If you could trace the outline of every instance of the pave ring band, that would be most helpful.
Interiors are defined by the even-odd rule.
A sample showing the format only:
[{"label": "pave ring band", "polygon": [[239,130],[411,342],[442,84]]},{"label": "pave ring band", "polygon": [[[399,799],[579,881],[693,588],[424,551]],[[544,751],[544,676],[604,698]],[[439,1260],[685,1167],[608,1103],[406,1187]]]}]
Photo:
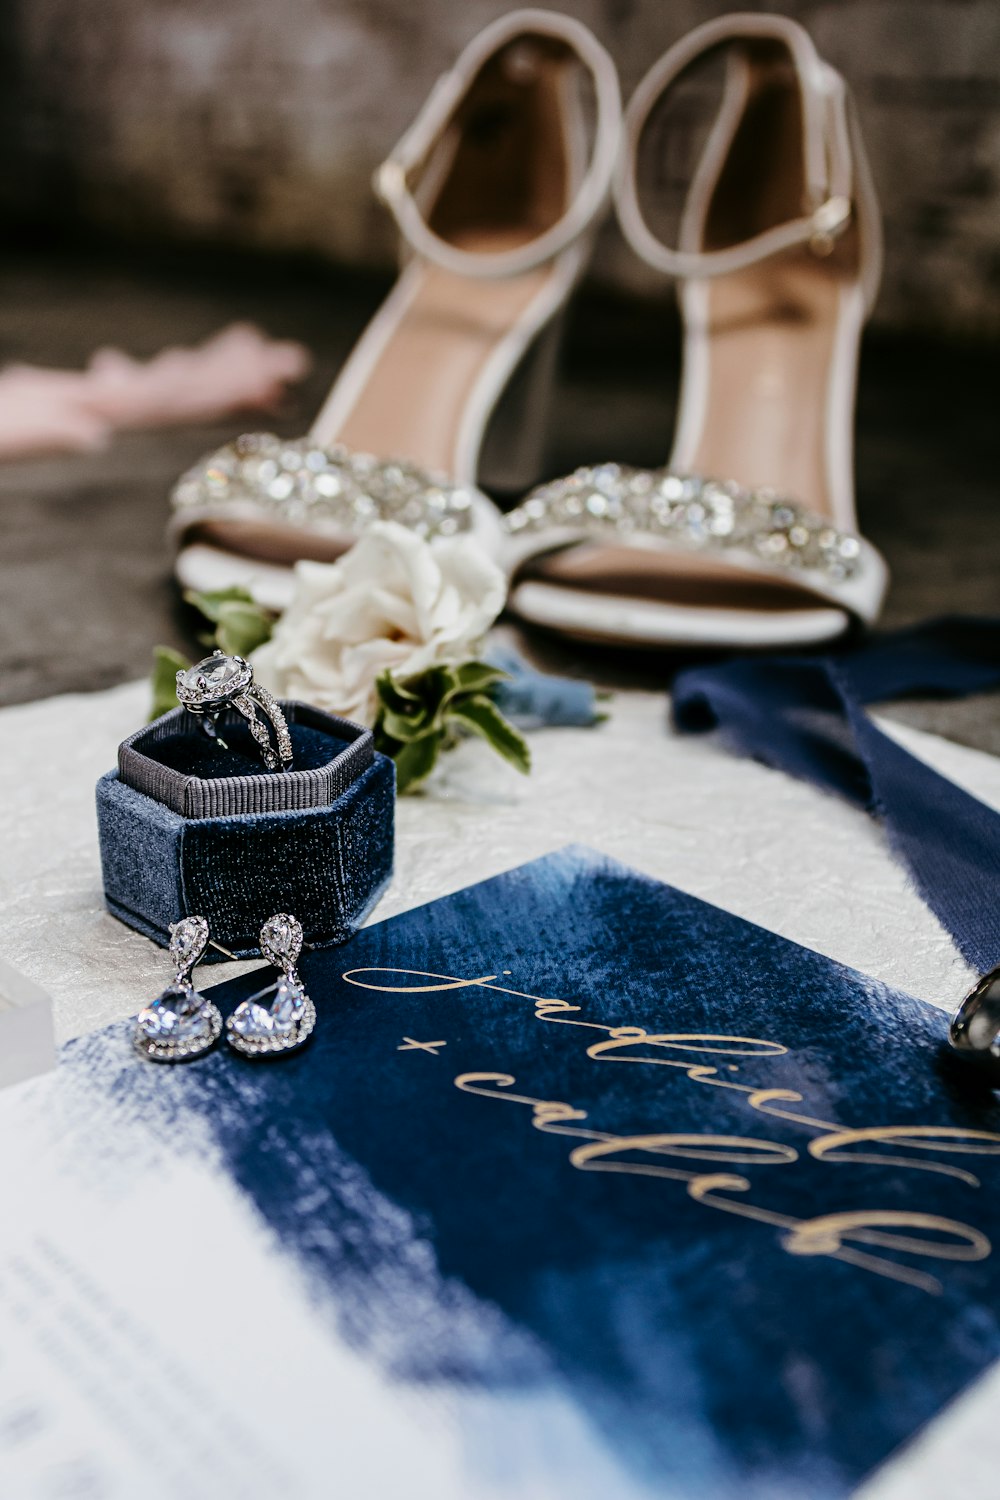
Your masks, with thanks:
[{"label": "pave ring band", "polygon": [[267,769],[274,772],[291,770],[292,764],[292,745],[287,723],[280,707],[268,691],[255,682],[252,667],[244,658],[218,651],[176,675],[177,698],[182,707],[199,718],[205,732],[227,749],[217,729],[217,720],[224,711],[234,709],[245,718]]}]

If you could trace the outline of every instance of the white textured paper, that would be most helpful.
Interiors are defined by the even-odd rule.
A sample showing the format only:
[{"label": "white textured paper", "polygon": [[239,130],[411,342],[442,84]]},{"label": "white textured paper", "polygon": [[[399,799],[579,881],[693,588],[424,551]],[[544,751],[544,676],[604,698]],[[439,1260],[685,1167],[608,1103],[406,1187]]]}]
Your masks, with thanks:
[{"label": "white textured paper", "polygon": [[[912,890],[872,820],[806,785],[734,757],[704,738],[679,738],[668,732],[666,701],[659,695],[628,693],[614,699],[610,723],[589,731],[551,730],[532,735],[535,772],[523,781],[476,742],[452,756],[429,793],[399,803],[396,880],[374,917],[378,920],[573,842],[587,843],[653,875],[948,1009],[957,1003],[971,977],[947,935]],[[0,712],[0,901],[5,919],[0,945],[6,957],[53,993],[58,1036],[74,1036],[135,1011],[162,987],[168,970],[163,952],[110,917],[102,907],[93,788],[98,776],[114,764],[117,743],[145,718],[147,689],[138,683],[89,697],[65,697]],[[865,1500],[938,1500],[960,1492],[964,1500],[995,1500],[1000,1453],[994,1418],[1000,1383],[996,1368],[863,1489]],[[1000,808],[1000,761],[912,730],[893,729],[904,743],[992,805]],[[283,1319],[307,1316],[289,1285]],[[69,1392],[59,1405],[72,1429],[75,1398]],[[26,1338],[25,1369],[38,1357],[36,1341]],[[452,1476],[435,1473],[444,1495]],[[220,965],[220,979],[236,970]]]},{"label": "white textured paper", "polygon": [[[566,1480],[579,1500],[646,1500],[568,1399],[558,1393],[480,1392],[458,1386],[446,1395],[398,1379],[345,1337],[322,1286],[288,1253],[229,1176],[195,1111],[175,1118],[163,1091],[114,1107],[99,1048],[88,1061],[95,1070],[72,1077],[68,1068],[0,1095],[0,1196],[0,1495],[6,1500],[384,1500],[562,1500]],[[408,1257],[432,1254],[409,1215],[384,1199],[361,1168],[348,1165],[355,1208],[392,1238],[399,1259],[380,1273],[406,1282]],[[504,1483],[505,1458],[530,1430],[548,1438],[524,1467],[537,1476],[527,1488]],[[491,1308],[456,1288],[450,1316],[488,1325]]]},{"label": "white textured paper", "polygon": [[[397,811],[396,878],[373,918],[377,921],[574,842],[589,844],[648,873],[934,1003],[952,1008],[969,984],[969,973],[946,933],[911,888],[871,819],[809,786],[729,754],[705,737],[677,737],[668,730],[665,696],[625,692],[613,699],[610,722],[590,730],[554,729],[531,735],[534,771],[522,779],[477,741],[452,754],[428,794],[400,799]],[[107,914],[102,901],[94,799],[94,784],[115,762],[118,742],[142,723],[148,708],[147,685],[134,683],[105,693],[57,698],[0,712],[0,952],[53,994],[59,1040],[82,1033],[137,1010],[162,987],[168,968],[163,952]],[[914,730],[898,728],[899,739],[991,804],[1000,808],[1000,761]],[[239,971],[221,964],[219,979]]]}]

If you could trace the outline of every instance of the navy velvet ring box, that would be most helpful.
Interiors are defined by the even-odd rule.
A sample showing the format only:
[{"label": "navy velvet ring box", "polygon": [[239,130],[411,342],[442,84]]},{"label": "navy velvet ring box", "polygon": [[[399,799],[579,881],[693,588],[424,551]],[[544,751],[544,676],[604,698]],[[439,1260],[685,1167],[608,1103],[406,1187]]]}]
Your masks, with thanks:
[{"label": "navy velvet ring box", "polygon": [[172,711],[126,739],[119,748],[119,766],[97,782],[97,808],[105,899],[111,913],[161,945],[168,944],[170,924],[191,913],[206,917],[214,940],[241,958],[259,954],[259,931],[266,918],[282,910],[296,915],[311,946],[326,947],[349,939],[382,894],[392,875],[396,770],[392,761],[375,751],[371,731],[302,703],[282,701],[292,740],[294,770],[283,773],[266,772],[243,718],[234,710],[220,716],[219,728],[229,750],[216,745],[182,709]]}]

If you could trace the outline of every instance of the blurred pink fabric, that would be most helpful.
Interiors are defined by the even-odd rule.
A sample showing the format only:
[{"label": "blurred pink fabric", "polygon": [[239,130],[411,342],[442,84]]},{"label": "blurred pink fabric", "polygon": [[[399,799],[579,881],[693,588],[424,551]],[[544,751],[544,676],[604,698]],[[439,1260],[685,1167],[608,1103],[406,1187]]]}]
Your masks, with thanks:
[{"label": "blurred pink fabric", "polygon": [[279,405],[287,386],[301,380],[311,367],[308,351],[299,343],[272,340],[250,324],[233,324],[194,348],[168,348],[145,363],[114,349],[97,350],[84,371],[65,371],[13,364],[0,371],[0,458],[97,449],[105,446],[116,429],[208,422],[240,410],[274,411]]}]

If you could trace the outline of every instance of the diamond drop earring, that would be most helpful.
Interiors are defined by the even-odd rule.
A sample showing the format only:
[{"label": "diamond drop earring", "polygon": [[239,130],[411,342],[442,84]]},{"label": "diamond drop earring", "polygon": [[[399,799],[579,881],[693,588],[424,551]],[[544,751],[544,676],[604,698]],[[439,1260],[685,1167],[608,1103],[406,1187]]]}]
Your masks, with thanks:
[{"label": "diamond drop earring", "polygon": [[[295,966],[303,944],[303,930],[297,918],[281,912],[268,919],[259,933],[262,954],[282,972],[275,984],[245,999],[227,1020],[227,1041],[237,1051],[246,1057],[259,1058],[284,1054],[301,1046],[312,1033],[316,1020],[315,1005],[306,993]],[[259,1003],[263,997],[273,993],[274,998],[269,1006]]]},{"label": "diamond drop earring", "polygon": [[194,967],[200,960],[209,941],[208,922],[202,916],[188,916],[171,926],[169,952],[175,967],[175,980],[137,1016],[134,1044],[141,1055],[151,1061],[174,1063],[193,1060],[209,1051],[221,1035],[222,1019],[218,1006],[194,989],[191,977]]}]

